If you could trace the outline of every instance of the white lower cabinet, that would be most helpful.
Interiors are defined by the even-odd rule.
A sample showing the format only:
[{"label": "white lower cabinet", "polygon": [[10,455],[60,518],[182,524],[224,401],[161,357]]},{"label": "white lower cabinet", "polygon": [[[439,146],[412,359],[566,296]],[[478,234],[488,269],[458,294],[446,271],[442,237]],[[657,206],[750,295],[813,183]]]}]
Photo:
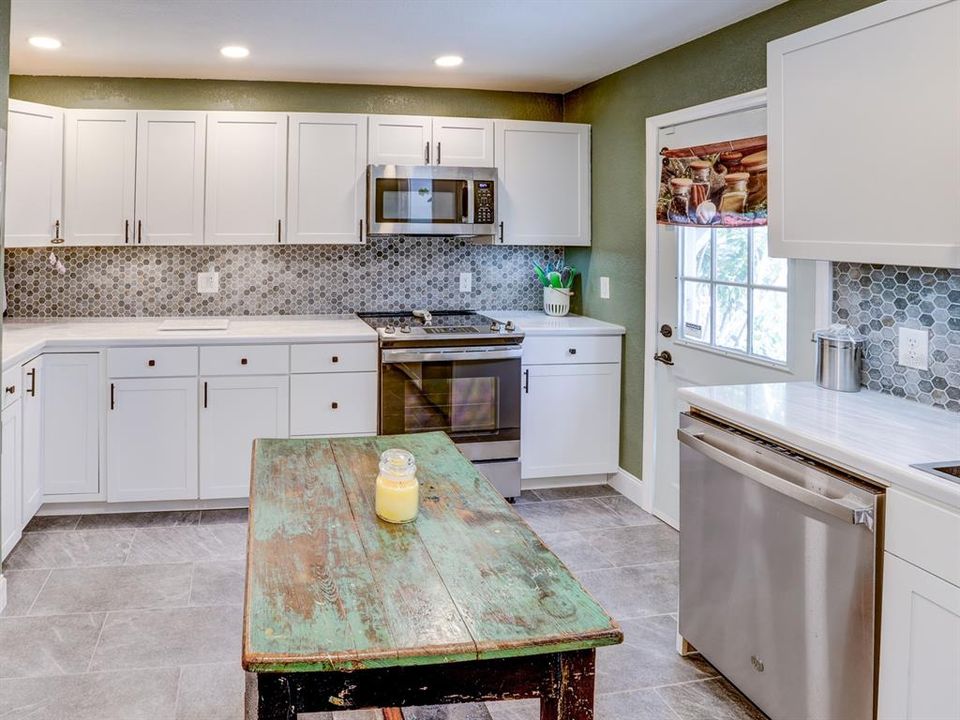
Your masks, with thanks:
[{"label": "white lower cabinet", "polygon": [[878,708],[878,720],[955,720],[960,717],[960,588],[890,553],[885,553],[883,587],[880,673]]},{"label": "white lower cabinet", "polygon": [[214,377],[201,378],[201,403],[199,427],[199,498],[206,499],[248,497],[249,489],[253,440],[259,438],[286,438],[289,433],[289,379],[287,375],[277,376]]},{"label": "white lower cabinet", "polygon": [[184,500],[198,498],[198,385],[195,377],[112,379],[110,385],[110,404],[107,413],[107,475],[108,501],[115,502],[157,500]]},{"label": "white lower cabinet", "polygon": [[0,419],[0,440],[3,444],[0,448],[0,561],[5,558],[20,539],[24,523],[21,517],[21,491],[22,447],[21,442],[22,428],[21,401],[17,400],[3,409]]},{"label": "white lower cabinet", "polygon": [[532,365],[524,367],[524,391],[522,395],[521,475],[523,479],[607,473],[615,472],[618,467],[620,365],[615,363],[601,364],[553,365]]},{"label": "white lower cabinet", "polygon": [[291,376],[291,409],[290,434],[294,436],[314,436],[377,433],[377,372],[335,372],[330,373],[299,374]]},{"label": "white lower cabinet", "polygon": [[23,493],[24,522],[28,521],[44,502],[95,498],[100,492],[100,450],[101,392],[100,377],[101,357],[99,353],[46,353],[22,367],[24,464]]}]

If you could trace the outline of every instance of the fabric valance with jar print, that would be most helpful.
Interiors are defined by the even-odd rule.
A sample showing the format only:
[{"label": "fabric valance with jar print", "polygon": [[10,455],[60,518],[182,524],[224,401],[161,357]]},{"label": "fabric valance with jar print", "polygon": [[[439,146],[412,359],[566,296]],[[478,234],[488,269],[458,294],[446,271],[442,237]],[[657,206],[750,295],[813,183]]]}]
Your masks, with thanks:
[{"label": "fabric valance with jar print", "polygon": [[674,225],[763,226],[767,225],[767,139],[765,135],[690,147],[661,150],[662,163],[657,210],[657,223]]}]

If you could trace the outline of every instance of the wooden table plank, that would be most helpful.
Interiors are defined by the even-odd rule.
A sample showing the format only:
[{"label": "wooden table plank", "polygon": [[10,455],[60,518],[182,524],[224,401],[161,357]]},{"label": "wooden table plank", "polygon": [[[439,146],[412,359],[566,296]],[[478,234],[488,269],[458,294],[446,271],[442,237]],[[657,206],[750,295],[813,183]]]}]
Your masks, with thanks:
[{"label": "wooden table plank", "polygon": [[[407,449],[415,455],[421,487],[421,511],[414,525],[477,646],[477,658],[484,659],[588,648],[622,642],[620,628],[511,508],[500,495],[442,432],[373,438],[369,441],[380,451],[392,447]],[[335,439],[331,441],[339,456],[341,446],[355,441]]]},{"label": "wooden table plank", "polygon": [[244,627],[243,664],[249,671],[281,667],[287,670],[351,669],[396,664],[397,653],[374,575],[369,567],[329,443],[322,441],[259,441],[255,444],[248,543],[248,562]]}]

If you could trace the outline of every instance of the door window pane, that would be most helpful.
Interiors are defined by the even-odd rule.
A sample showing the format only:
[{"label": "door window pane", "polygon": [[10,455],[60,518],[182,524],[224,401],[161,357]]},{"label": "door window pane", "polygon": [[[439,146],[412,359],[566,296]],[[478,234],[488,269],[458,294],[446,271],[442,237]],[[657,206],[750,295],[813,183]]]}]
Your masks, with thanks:
[{"label": "door window pane", "polygon": [[711,284],[702,282],[684,281],[682,311],[680,316],[682,337],[689,340],[711,343]]},{"label": "door window pane", "polygon": [[786,362],[787,358],[788,296],[786,291],[753,289],[753,354],[762,356],[781,362]]},{"label": "door window pane", "polygon": [[684,228],[682,234],[682,261],[681,275],[684,277],[710,279],[712,272],[712,230],[708,228]]},{"label": "door window pane", "polygon": [[749,315],[747,293],[747,288],[730,285],[715,285],[716,295],[716,346],[746,352],[748,348],[748,319]]},{"label": "door window pane", "polygon": [[783,258],[772,258],[768,257],[767,234],[767,228],[756,228],[753,232],[753,252],[752,257],[753,273],[752,284],[787,288],[788,268],[787,260]]},{"label": "door window pane", "polygon": [[747,284],[748,276],[748,231],[745,227],[734,229],[717,229],[716,234],[716,280]]}]

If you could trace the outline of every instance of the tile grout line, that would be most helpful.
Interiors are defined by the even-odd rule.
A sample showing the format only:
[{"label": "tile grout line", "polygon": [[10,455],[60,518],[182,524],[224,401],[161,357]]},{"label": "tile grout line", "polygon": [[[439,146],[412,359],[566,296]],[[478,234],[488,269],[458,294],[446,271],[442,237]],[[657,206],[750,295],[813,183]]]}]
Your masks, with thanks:
[{"label": "tile grout line", "polygon": [[46,576],[37,593],[26,612],[24,616],[25,617],[30,615],[40,596],[40,595],[45,588],[49,580],[52,575],[53,569],[49,569]]},{"label": "tile grout line", "polygon": [[95,642],[91,654],[89,662],[88,660],[87,668],[84,674],[92,672],[92,666],[105,628],[109,619],[111,612],[112,611],[104,612],[104,616]]}]

